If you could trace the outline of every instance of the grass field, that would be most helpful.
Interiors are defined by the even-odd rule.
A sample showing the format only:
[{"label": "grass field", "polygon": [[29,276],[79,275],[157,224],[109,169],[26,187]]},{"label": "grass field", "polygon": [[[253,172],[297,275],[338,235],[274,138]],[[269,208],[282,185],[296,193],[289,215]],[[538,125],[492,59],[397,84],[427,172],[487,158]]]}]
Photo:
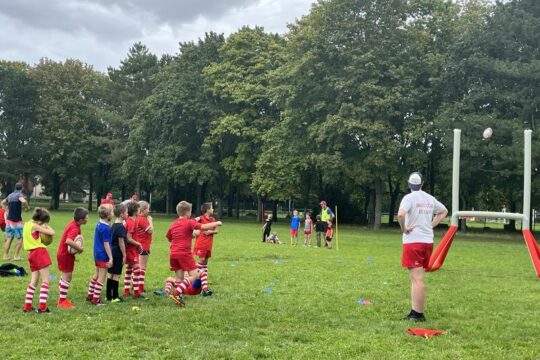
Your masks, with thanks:
[{"label": "grass field", "polygon": [[[428,321],[418,325],[399,321],[409,310],[409,283],[407,274],[400,266],[401,241],[398,230],[370,231],[356,227],[340,226],[340,251],[261,244],[258,224],[226,221],[214,243],[214,256],[209,263],[209,280],[214,293],[212,297],[187,297],[187,308],[178,308],[166,298],[155,297],[148,291],[149,301],[129,300],[123,304],[94,307],[84,302],[86,287],[93,270],[91,243],[96,216],[92,215],[83,232],[87,240],[85,252],[78,257],[69,296],[77,307],[72,311],[56,310],[58,280],[52,280],[50,300],[51,314],[23,314],[22,309],[28,278],[0,278],[0,351],[4,359],[55,358],[86,359],[90,358],[251,359],[259,358],[308,359],[540,359],[538,309],[540,288],[522,239],[504,234],[458,236],[441,271],[427,275],[428,297],[426,313]],[[160,289],[168,272],[168,245],[163,237],[172,218],[158,217],[147,279],[147,290]],[[54,212],[51,223],[58,235],[49,250],[53,259],[52,273],[58,275],[55,257],[59,236],[72,215],[68,212]],[[414,326],[445,330],[448,334],[428,340],[408,335],[406,329]],[[287,237],[287,224],[273,225],[282,239]],[[359,305],[358,298],[373,300],[374,305]],[[141,311],[132,311],[133,306],[139,306]],[[28,269],[27,260],[21,264]]]}]

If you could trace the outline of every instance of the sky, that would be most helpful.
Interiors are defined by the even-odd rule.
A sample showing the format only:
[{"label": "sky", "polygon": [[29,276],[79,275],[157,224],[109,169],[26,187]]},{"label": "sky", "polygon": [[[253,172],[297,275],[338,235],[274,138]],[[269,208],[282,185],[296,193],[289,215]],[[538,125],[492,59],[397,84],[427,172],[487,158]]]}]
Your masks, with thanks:
[{"label": "sky", "polygon": [[146,45],[151,51],[159,56],[163,54],[177,54],[179,42],[194,41],[211,31],[228,34],[234,32],[244,25],[255,26],[263,26],[267,32],[286,33],[288,24],[308,13],[313,0],[109,0],[0,0],[0,60],[24,61],[30,64],[36,64],[43,56],[60,62],[68,58],[75,58],[92,65],[98,70],[106,72],[108,66],[118,67],[122,59],[126,58],[128,50],[132,44],[139,41]]}]

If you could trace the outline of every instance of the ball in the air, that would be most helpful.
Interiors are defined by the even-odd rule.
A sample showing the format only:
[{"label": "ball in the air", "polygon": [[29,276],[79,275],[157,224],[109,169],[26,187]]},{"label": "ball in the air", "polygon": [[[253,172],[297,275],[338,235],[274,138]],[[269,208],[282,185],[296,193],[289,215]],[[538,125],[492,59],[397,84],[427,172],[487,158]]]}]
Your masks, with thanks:
[{"label": "ball in the air", "polygon": [[483,138],[486,139],[490,138],[492,136],[493,132],[493,130],[489,127],[485,129],[483,133]]}]

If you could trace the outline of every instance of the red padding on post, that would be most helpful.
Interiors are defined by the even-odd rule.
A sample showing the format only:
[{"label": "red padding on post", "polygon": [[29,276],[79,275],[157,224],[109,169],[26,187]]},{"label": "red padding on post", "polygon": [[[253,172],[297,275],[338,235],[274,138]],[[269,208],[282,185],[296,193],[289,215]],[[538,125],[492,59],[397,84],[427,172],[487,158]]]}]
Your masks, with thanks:
[{"label": "red padding on post", "polygon": [[529,229],[526,229],[522,231],[528,250],[534,267],[536,272],[537,277],[540,277],[540,248],[533,235]]},{"label": "red padding on post", "polygon": [[431,257],[426,271],[431,272],[438,270],[442,265],[445,259],[454,238],[454,236],[457,230],[457,226],[451,225],[448,230],[443,237],[441,241],[433,253]]}]

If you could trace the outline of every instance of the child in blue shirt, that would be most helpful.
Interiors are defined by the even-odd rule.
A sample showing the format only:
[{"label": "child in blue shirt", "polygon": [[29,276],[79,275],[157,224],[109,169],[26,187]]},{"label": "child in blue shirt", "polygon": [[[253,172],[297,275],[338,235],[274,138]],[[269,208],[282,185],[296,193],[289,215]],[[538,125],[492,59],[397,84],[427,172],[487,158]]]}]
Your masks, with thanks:
[{"label": "child in blue shirt", "polygon": [[291,220],[291,231],[290,229],[291,236],[290,241],[291,245],[292,245],[296,246],[298,242],[298,232],[300,225],[301,220],[298,214],[299,214],[297,210],[293,210],[293,216]]}]

